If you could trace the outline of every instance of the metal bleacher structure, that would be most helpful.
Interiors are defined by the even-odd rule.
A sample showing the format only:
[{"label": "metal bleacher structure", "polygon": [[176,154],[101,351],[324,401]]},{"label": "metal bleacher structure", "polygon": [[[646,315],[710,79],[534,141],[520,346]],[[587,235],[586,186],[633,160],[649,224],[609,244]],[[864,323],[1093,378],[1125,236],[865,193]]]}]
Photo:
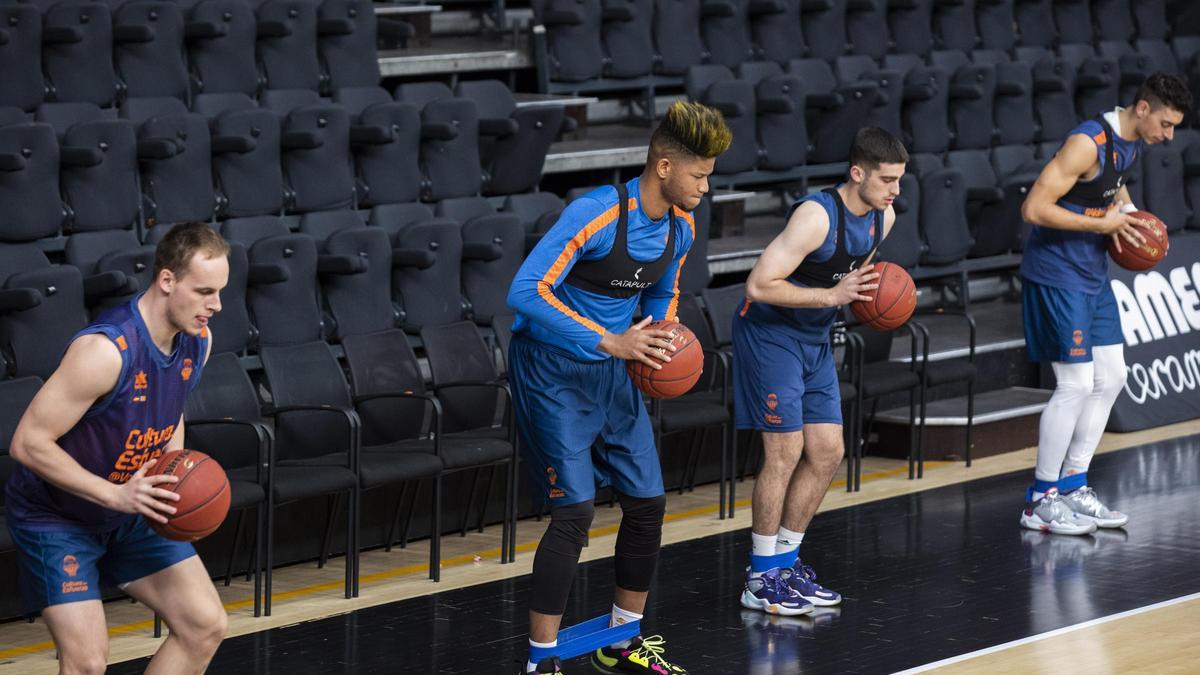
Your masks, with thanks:
[{"label": "metal bleacher structure", "polygon": [[[866,123],[885,127],[903,137],[912,156],[897,205],[898,223],[879,257],[904,265],[918,282],[920,312],[910,327],[880,340],[849,327],[837,332],[848,388],[869,423],[849,434],[851,460],[865,452],[907,457],[919,478],[923,458],[971,460],[960,436],[973,416],[975,457],[1025,446],[1049,393],[1026,360],[1018,301],[1019,203],[1061,137],[1082,117],[1123,101],[1150,70],[1171,70],[1200,81],[1197,12],[1185,13],[1186,2],[1087,0],[438,0],[426,3],[324,0],[319,13],[299,14],[316,22],[323,46],[309,89],[270,91],[271,65],[261,47],[276,39],[282,55],[298,18],[285,0],[178,2],[186,11],[212,3],[215,19],[188,18],[187,40],[217,40],[238,33],[238,2],[256,8],[250,12],[249,41],[259,40],[248,78],[219,91],[211,84],[237,68],[205,72],[206,54],[198,46],[184,75],[183,93],[139,93],[126,82],[113,91],[70,99],[71,78],[54,69],[70,64],[70,45],[88,44],[83,25],[51,25],[47,8],[41,66],[5,59],[21,42],[22,22],[38,19],[21,4],[0,5],[0,89],[18,87],[24,67],[46,71],[46,90],[25,99],[0,93],[0,174],[33,166],[29,136],[3,135],[10,122],[49,122],[62,147],[62,195],[74,210],[33,234],[3,238],[22,248],[3,263],[40,251],[50,262],[81,266],[88,298],[127,294],[144,280],[146,244],[153,244],[164,223],[208,219],[242,256],[243,300],[252,315],[265,316],[273,295],[304,271],[350,277],[362,271],[345,247],[367,247],[347,234],[346,212],[387,231],[393,249],[392,305],[378,329],[403,328],[423,380],[437,384],[421,342],[429,327],[472,318],[490,345],[502,338],[495,290],[564,204],[584,188],[630,178],[643,167],[652,123],[673,100],[686,96],[719,107],[735,131],[735,147],[717,162],[684,291],[700,298],[716,348],[727,347],[730,300],[798,196],[835,183],[845,172],[850,133]],[[132,215],[118,224],[122,246],[101,258],[80,235],[87,217],[68,187],[68,172],[85,172],[102,161],[93,149],[76,147],[69,124],[80,119],[123,119],[139,124]],[[1145,170],[1131,186],[1135,202],[1163,217],[1176,236],[1200,236],[1200,132],[1180,129],[1176,141],[1146,154]],[[666,480],[681,488],[726,475],[717,464],[717,434],[669,435],[662,450]],[[277,523],[275,563],[313,559],[314,540],[304,522],[329,522],[319,549],[329,556],[338,502],[318,500]],[[202,216],[152,186],[180,179],[187,138],[201,109],[212,131],[201,166],[215,178],[200,200]],[[490,486],[498,467],[489,466],[481,498],[479,469],[455,474],[453,486],[471,499],[444,506],[465,534],[472,516],[481,524],[508,518],[519,510]],[[260,350],[302,341],[286,312],[279,326],[256,326],[232,350],[271,416]],[[341,333],[353,320],[338,314],[337,293],[367,297],[330,281],[298,292],[324,297],[310,307],[315,338],[345,362]],[[505,133],[552,139],[538,173],[518,187],[503,187],[523,173],[503,163]],[[162,25],[125,23],[138,2],[111,2],[117,71]],[[283,166],[288,189],[242,195],[235,179],[274,138],[273,166]],[[871,392],[871,373],[911,371],[925,411],[917,448],[910,441],[909,391]],[[365,522],[362,546],[391,545],[407,498],[375,495],[361,513],[387,513],[386,522]],[[250,568],[240,518],[236,532],[204,542],[225,570]],[[357,169],[336,172],[320,153],[338,147],[337,129],[355,147]],[[434,514],[417,512],[419,487],[414,488],[399,540],[430,530]],[[483,175],[452,194],[442,194],[467,162],[482,163]],[[23,371],[9,352],[0,353],[0,381],[47,373]],[[31,306],[19,293],[0,296],[0,321]],[[1191,17],[1194,31],[1170,33],[1167,7]],[[477,129],[465,130],[460,102],[477,96]],[[737,443],[741,470],[752,464],[755,442],[748,434]],[[379,71],[348,58],[348,35]],[[399,119],[420,120],[402,150]],[[326,168],[310,178],[314,188],[295,189],[314,165]],[[273,260],[264,241],[286,241]],[[0,267],[0,289],[15,288]],[[852,460],[847,489],[858,489]],[[1089,27],[1069,34],[1055,25]],[[0,572],[12,556],[0,550]]]}]

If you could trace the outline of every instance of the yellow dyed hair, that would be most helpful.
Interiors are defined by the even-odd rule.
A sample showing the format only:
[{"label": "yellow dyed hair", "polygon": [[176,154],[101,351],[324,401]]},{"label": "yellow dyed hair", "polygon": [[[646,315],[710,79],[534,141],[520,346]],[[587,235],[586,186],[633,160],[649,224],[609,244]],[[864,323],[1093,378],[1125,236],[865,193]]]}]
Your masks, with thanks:
[{"label": "yellow dyed hair", "polygon": [[732,142],[732,133],[727,125],[721,112],[709,106],[700,103],[678,100],[671,105],[662,121],[652,135],[650,146],[650,161],[654,162],[660,158],[684,155],[705,159],[714,158],[728,150]]}]

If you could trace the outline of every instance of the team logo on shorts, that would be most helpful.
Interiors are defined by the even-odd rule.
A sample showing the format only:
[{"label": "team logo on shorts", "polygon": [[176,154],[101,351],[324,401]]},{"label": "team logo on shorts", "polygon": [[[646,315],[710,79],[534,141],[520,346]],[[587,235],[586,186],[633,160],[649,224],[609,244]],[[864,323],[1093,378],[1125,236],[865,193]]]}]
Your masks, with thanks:
[{"label": "team logo on shorts", "polygon": [[1077,346],[1082,344],[1083,340],[1083,335],[1082,331],[1077,329],[1073,331],[1072,340]]},{"label": "team logo on shorts", "polygon": [[547,467],[546,471],[549,484],[552,486],[556,485],[557,481],[557,475],[556,470],[552,467]]},{"label": "team logo on shorts", "polygon": [[63,569],[69,576],[73,577],[77,575],[79,569],[79,565],[76,556],[67,554],[63,559]]},{"label": "team logo on shorts", "polygon": [[764,419],[768,424],[777,425],[781,425],[783,422],[782,417],[773,413],[778,405],[778,396],[774,393],[768,393],[766,400],[766,404],[770,412],[769,412],[764,415]]}]

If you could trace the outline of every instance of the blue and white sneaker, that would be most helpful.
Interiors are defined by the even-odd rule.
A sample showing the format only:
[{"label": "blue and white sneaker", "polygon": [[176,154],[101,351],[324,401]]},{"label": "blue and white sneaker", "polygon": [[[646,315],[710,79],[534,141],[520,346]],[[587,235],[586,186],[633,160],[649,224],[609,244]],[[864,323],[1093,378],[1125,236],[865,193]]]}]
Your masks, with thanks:
[{"label": "blue and white sneaker", "polygon": [[792,574],[787,577],[788,584],[805,600],[816,606],[825,607],[837,605],[842,602],[842,596],[838,593],[824,587],[816,582],[816,575],[811,566],[803,564],[798,558],[792,567]]},{"label": "blue and white sneaker", "polygon": [[787,577],[792,575],[792,570],[787,568],[777,568],[764,572],[761,576],[748,578],[745,589],[741,596],[741,605],[746,608],[784,616],[796,616],[811,613],[814,606],[798,594],[787,581]]}]

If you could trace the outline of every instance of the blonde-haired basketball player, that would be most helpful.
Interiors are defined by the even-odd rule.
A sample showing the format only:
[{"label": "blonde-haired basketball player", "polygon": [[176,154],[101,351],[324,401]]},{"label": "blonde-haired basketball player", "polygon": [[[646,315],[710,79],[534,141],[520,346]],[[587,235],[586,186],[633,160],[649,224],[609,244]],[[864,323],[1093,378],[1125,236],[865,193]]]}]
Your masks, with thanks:
[{"label": "blonde-haired basketball player", "polygon": [[[624,361],[637,360],[658,367],[659,348],[669,345],[667,332],[646,329],[651,319],[675,319],[680,271],[694,238],[693,210],[706,192],[716,158],[730,146],[732,135],[719,112],[702,104],[677,101],[652,135],[643,174],[624,184],[599,188],[573,201],[524,262],[511,287],[508,303],[517,313],[509,356],[509,372],[524,462],[536,494],[550,505],[551,522],[536,551],[530,605],[530,657],[524,672],[559,673],[561,660],[583,653],[556,641],[576,567],[593,515],[594,482],[597,478],[618,490],[623,515],[615,546],[616,590],[609,625],[640,621],[658,557],[665,499],[654,435],[641,395],[628,378]],[[650,635],[592,651],[592,664],[605,672],[679,674],[685,669],[666,661],[662,637]],[[639,307],[644,320],[631,326]]]}]

